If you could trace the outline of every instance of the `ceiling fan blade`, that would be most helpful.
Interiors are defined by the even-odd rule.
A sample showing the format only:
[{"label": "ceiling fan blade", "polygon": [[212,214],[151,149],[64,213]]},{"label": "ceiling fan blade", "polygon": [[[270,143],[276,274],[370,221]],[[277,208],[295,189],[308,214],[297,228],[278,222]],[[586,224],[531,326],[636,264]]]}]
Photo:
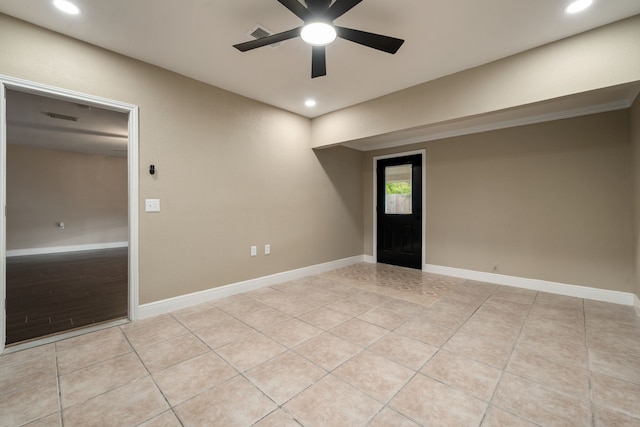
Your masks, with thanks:
[{"label": "ceiling fan blade", "polygon": [[308,9],[301,4],[298,0],[276,0],[297,16],[305,22],[311,15]]},{"label": "ceiling fan blade", "polygon": [[312,46],[312,78],[314,78],[326,75],[326,53],[325,46]]},{"label": "ceiling fan blade", "polygon": [[233,46],[234,47],[242,52],[280,42],[294,38],[300,36],[301,31],[303,27],[298,27],[293,29],[283,32],[260,38],[246,42],[240,43]]},{"label": "ceiling fan blade", "polygon": [[353,29],[335,26],[337,36],[350,41],[372,48],[383,51],[388,53],[395,54],[404,42],[404,40],[392,37],[381,35]]},{"label": "ceiling fan blade", "polygon": [[363,0],[336,0],[335,2],[329,9],[325,15],[325,17],[332,21],[337,18],[341,16],[347,12]]}]

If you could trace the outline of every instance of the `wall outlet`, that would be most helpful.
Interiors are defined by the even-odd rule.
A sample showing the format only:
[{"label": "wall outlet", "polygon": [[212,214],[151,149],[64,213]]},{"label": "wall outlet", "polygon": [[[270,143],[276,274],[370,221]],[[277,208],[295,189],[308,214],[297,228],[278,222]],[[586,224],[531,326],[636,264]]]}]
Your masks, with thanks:
[{"label": "wall outlet", "polygon": [[265,255],[269,255],[271,252],[270,244],[266,244],[264,247],[264,251]]},{"label": "wall outlet", "polygon": [[251,256],[253,257],[257,256],[257,246],[251,246],[250,251]]}]

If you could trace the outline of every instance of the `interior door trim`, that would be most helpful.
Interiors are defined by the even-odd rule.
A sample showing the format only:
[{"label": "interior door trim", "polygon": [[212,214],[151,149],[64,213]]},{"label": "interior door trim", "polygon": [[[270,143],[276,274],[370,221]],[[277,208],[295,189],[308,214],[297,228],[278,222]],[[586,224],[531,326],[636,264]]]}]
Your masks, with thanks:
[{"label": "interior door trim", "polygon": [[393,158],[403,157],[412,155],[421,154],[422,164],[422,227],[421,246],[422,250],[421,265],[421,270],[425,272],[426,258],[426,173],[426,149],[409,151],[373,157],[373,167],[372,171],[373,193],[372,211],[373,219],[372,246],[373,260],[377,263],[377,217],[376,213],[377,203],[377,175],[376,170],[378,160]]},{"label": "interior door trim", "polygon": [[4,352],[6,340],[6,167],[6,90],[11,89],[32,94],[51,97],[128,114],[128,183],[129,249],[129,300],[128,304],[129,320],[134,320],[138,319],[139,295],[139,157],[138,151],[139,143],[139,107],[135,105],[51,86],[25,80],[14,78],[0,74],[0,207],[2,211],[0,215],[0,331],[0,355]]}]

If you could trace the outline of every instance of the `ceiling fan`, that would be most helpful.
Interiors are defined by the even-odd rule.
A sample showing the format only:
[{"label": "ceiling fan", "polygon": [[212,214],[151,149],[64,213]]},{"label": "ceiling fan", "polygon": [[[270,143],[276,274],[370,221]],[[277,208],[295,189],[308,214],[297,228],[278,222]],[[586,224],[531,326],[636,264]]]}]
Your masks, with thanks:
[{"label": "ceiling fan", "polygon": [[290,30],[234,45],[234,47],[242,52],[284,41],[300,36],[306,42],[312,46],[312,70],[311,77],[314,78],[326,75],[326,56],[325,47],[338,37],[372,48],[392,54],[395,54],[404,42],[404,40],[396,38],[333,25],[333,21],[347,12],[363,0],[335,0],[332,5],[331,0],[305,0],[306,7],[297,0],[276,0],[305,22],[304,25]]}]

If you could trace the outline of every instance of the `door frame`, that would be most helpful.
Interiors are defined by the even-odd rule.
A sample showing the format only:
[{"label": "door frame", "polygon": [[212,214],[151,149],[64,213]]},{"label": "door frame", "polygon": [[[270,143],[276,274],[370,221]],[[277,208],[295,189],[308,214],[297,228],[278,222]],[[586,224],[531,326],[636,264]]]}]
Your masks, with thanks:
[{"label": "door frame", "polygon": [[128,172],[128,220],[129,224],[128,271],[128,286],[129,290],[128,307],[128,320],[134,320],[138,319],[139,295],[139,209],[138,205],[139,193],[139,162],[138,158],[139,136],[139,107],[135,105],[51,86],[25,80],[14,78],[0,74],[0,207],[3,211],[0,215],[0,322],[0,354],[4,353],[6,340],[6,195],[6,155],[7,151],[6,90],[10,89],[33,94],[50,97],[128,114],[128,148],[127,152]]},{"label": "door frame", "polygon": [[373,156],[373,201],[372,205],[373,223],[372,243],[373,245],[373,261],[377,263],[377,172],[376,174],[378,160],[403,157],[412,155],[421,154],[422,162],[421,166],[422,170],[422,206],[421,219],[422,225],[421,248],[422,253],[421,260],[421,270],[425,272],[426,258],[426,149],[420,149],[411,151],[377,156]]}]

